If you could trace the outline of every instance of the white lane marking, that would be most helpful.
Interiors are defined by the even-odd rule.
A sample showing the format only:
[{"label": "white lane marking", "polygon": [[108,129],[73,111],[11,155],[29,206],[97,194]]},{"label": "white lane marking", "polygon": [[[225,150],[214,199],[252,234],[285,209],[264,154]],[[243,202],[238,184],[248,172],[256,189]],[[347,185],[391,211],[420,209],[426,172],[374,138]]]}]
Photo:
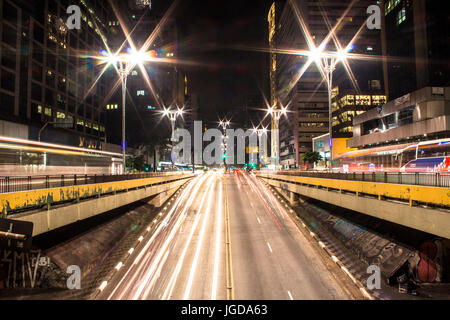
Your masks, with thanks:
[{"label": "white lane marking", "polygon": [[294,300],[292,295],[290,291],[288,290],[287,292],[291,300]]},{"label": "white lane marking", "polygon": [[339,260],[336,256],[332,255],[334,256],[331,256],[332,260],[336,263],[340,261]]},{"label": "white lane marking", "polygon": [[273,251],[271,247],[269,242],[267,242],[267,245],[271,253],[273,253]]},{"label": "white lane marking", "polygon": [[131,249],[127,252],[131,255],[134,251],[134,248],[130,248]]},{"label": "white lane marking", "polygon": [[261,223],[261,221],[259,217],[257,217],[257,220],[260,225]]},{"label": "white lane marking", "polygon": [[121,263],[120,261],[115,268],[118,272],[119,271],[123,265],[122,261]]},{"label": "white lane marking", "polygon": [[107,281],[103,281],[100,286],[99,289],[101,291],[103,291],[107,285]]},{"label": "white lane marking", "polygon": [[353,276],[348,270],[346,267],[342,266],[341,267],[341,268],[351,279],[356,285],[357,281]]}]

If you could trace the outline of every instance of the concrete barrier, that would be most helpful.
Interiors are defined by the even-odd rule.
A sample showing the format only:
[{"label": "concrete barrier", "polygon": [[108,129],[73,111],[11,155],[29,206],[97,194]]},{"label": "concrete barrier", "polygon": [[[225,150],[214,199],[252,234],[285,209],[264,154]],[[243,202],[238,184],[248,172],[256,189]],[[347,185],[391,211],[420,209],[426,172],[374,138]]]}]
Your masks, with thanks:
[{"label": "concrete barrier", "polygon": [[442,237],[450,239],[450,213],[446,210],[416,206],[410,206],[405,203],[384,200],[333,191],[312,186],[301,185],[286,181],[275,180],[277,176],[264,175],[259,177],[271,185],[285,191],[301,195],[328,203],[385,220]]},{"label": "concrete barrier", "polygon": [[163,197],[158,198],[157,203],[162,203],[163,200],[172,194],[189,180],[179,180],[172,182],[116,194],[108,195],[98,198],[89,199],[78,203],[63,205],[45,210],[40,210],[13,215],[13,218],[17,220],[33,222],[34,226],[33,237],[59,228],[112,210],[162,193]]}]

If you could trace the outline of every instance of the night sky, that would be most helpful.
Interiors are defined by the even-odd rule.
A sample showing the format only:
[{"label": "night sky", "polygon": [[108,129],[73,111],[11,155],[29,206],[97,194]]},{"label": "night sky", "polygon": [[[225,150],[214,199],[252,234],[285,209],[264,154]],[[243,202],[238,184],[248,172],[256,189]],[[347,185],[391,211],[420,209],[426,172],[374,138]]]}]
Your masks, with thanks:
[{"label": "night sky", "polygon": [[[235,48],[242,46],[248,46],[267,47],[267,15],[271,2],[267,0],[181,0],[175,14],[181,25],[179,51],[182,59],[201,63],[201,65],[184,67],[189,78],[190,93],[198,94],[200,105],[200,117],[217,121],[217,114],[222,114],[225,109],[232,107],[239,107],[244,105],[246,95],[252,95],[261,94],[261,90],[267,95],[268,86],[268,54]],[[157,2],[166,0],[155,0],[155,9],[157,9]]]},{"label": "night sky", "polygon": [[[250,47],[261,47],[266,48],[268,44],[268,28],[267,15],[273,0],[178,0],[177,4],[170,17],[176,20],[178,28],[177,57],[181,62],[178,67],[182,75],[187,73],[189,94],[197,94],[200,108],[198,118],[209,125],[218,121],[219,117],[223,119],[227,110],[244,107],[248,96],[269,96],[269,53],[250,51]],[[137,125],[127,127],[129,140],[138,143],[146,141],[152,136],[163,131],[166,135],[170,133],[170,122],[165,120],[161,121],[161,115],[157,113],[151,115],[152,120],[157,121],[157,125],[148,127],[144,118],[147,114],[132,113],[128,115],[129,122]],[[152,16],[161,17],[166,13],[174,0],[152,0]],[[245,117],[240,117],[235,116],[232,120],[234,127],[240,127]],[[128,6],[122,2],[123,10],[133,7],[135,0],[129,0]],[[120,137],[117,137],[117,143],[120,143]],[[184,60],[191,63],[182,63]],[[115,131],[120,132],[120,127]],[[154,30],[148,30],[149,34]]]}]

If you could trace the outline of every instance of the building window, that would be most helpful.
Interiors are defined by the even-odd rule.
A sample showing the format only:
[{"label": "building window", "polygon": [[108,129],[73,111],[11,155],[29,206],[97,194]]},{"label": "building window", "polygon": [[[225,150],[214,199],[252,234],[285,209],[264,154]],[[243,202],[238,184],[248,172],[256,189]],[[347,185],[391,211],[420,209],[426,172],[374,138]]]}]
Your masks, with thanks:
[{"label": "building window", "polygon": [[6,24],[3,24],[3,42],[4,42],[13,47],[16,48],[17,42],[17,31],[13,28]]},{"label": "building window", "polygon": [[355,97],[352,95],[346,95],[340,99],[338,103],[341,107],[345,106],[352,105],[355,103]]},{"label": "building window", "polygon": [[2,69],[1,72],[1,88],[5,90],[7,90],[13,92],[15,91],[15,74]]},{"label": "building window", "polygon": [[398,12],[397,17],[397,25],[399,25],[406,20],[406,12],[405,8],[403,8]]},{"label": "building window", "polygon": [[107,110],[117,110],[118,108],[118,104],[108,104],[106,107]]},{"label": "building window", "polygon": [[376,95],[374,96],[372,96],[372,104],[375,105],[382,105],[386,104],[387,101],[386,96]]},{"label": "building window", "polygon": [[145,90],[138,90],[137,92],[137,96],[145,96]]},{"label": "building window", "polygon": [[381,81],[379,80],[369,80],[368,85],[369,85],[369,89],[372,90],[381,90]]},{"label": "building window", "polygon": [[3,15],[4,19],[14,25],[17,25],[17,21],[18,13],[16,8],[6,1],[4,1],[3,6]]},{"label": "building window", "polygon": [[53,109],[49,108],[46,107],[44,112],[46,116],[47,116],[51,117],[52,115],[52,110]]},{"label": "building window", "polygon": [[365,95],[357,95],[356,98],[356,105],[362,105],[367,106],[371,105],[371,96]]},{"label": "building window", "polygon": [[312,123],[300,123],[300,127],[308,128],[317,127],[317,128],[320,127],[324,127],[328,124],[321,122],[316,122]]}]

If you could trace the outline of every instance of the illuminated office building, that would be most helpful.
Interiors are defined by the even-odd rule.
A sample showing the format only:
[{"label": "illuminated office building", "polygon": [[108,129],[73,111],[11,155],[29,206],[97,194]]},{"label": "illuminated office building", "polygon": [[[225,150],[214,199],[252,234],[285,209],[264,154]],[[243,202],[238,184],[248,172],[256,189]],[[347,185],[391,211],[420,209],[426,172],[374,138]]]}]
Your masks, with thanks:
[{"label": "illuminated office building", "polygon": [[[1,42],[0,59],[1,77],[0,91],[2,134],[27,139],[37,140],[39,130],[47,123],[51,123],[46,130],[42,132],[42,140],[55,143],[101,149],[105,146],[106,129],[102,98],[106,96],[107,86],[103,78],[96,83],[96,79],[100,71],[94,60],[85,57],[97,54],[108,36],[108,30],[104,22],[109,20],[111,12],[107,1],[97,0],[66,1],[60,0],[41,0],[37,6],[35,1],[15,0],[0,0],[0,28]],[[66,24],[69,15],[66,12],[68,4],[80,6],[81,12],[81,30],[69,30]],[[14,130],[10,132],[8,123],[15,123]]]},{"label": "illuminated office building", "polygon": [[383,15],[382,36],[382,55],[391,58],[383,60],[384,75],[389,101],[396,99],[404,95],[428,86],[435,87],[450,86],[450,67],[448,60],[450,53],[450,20],[448,16],[448,10],[444,9],[442,1],[422,0],[385,0],[381,2]]}]

